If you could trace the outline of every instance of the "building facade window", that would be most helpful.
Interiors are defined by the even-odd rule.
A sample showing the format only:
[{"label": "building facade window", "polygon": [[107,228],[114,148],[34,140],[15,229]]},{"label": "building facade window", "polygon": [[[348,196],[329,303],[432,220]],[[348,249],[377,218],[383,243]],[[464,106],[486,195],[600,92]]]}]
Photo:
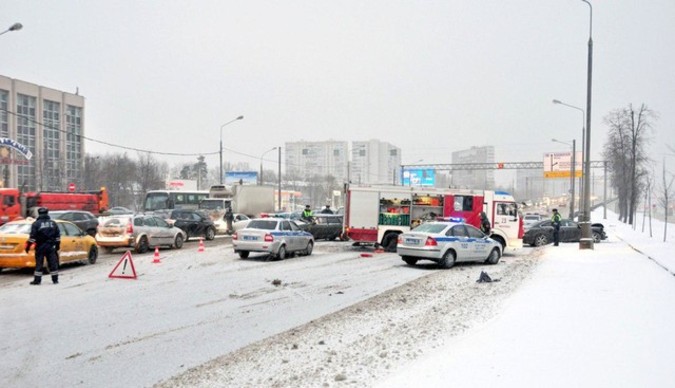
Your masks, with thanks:
[{"label": "building facade window", "polygon": [[42,173],[44,189],[50,191],[62,191],[62,173],[64,169],[60,168],[61,154],[60,150],[61,106],[59,102],[43,100],[43,150]]},{"label": "building facade window", "polygon": [[8,108],[8,102],[9,92],[5,90],[0,90],[0,137],[9,137],[8,112],[7,114]]},{"label": "building facade window", "polygon": [[[36,145],[36,97],[21,94],[17,94],[16,104],[17,122],[17,136],[16,141],[21,144],[27,147],[34,155],[37,154]],[[19,186],[28,190],[37,190],[35,168],[35,162],[36,158],[32,158],[27,164],[21,164],[17,166],[17,177]]]},{"label": "building facade window", "polygon": [[66,180],[70,183],[78,183],[81,187],[81,182],[80,178],[82,173],[80,163],[82,160],[82,107],[67,105],[66,112],[66,142],[65,146],[66,154]]}]

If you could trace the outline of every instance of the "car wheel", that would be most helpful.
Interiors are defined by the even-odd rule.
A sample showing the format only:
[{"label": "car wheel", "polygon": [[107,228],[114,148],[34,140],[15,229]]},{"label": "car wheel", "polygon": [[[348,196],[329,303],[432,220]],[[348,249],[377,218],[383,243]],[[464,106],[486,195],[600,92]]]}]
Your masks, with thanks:
[{"label": "car wheel", "polygon": [[116,248],[112,247],[104,247],[104,249],[106,253],[111,254],[114,250]]},{"label": "car wheel", "polygon": [[96,246],[92,246],[90,249],[88,256],[88,263],[91,264],[95,264],[96,261],[98,256],[98,250]]},{"label": "car wheel", "polygon": [[206,230],[205,239],[209,241],[214,240],[216,233],[215,228],[212,228],[210,227]]},{"label": "car wheel", "polygon": [[286,258],[287,257],[287,253],[286,248],[284,245],[281,245],[276,256],[279,260],[282,260]]},{"label": "car wheel", "polygon": [[406,264],[413,266],[417,263],[418,260],[412,257],[408,256],[403,256],[402,259]]},{"label": "car wheel", "polygon": [[396,252],[398,236],[394,234],[390,234],[385,240],[383,245],[386,252]]},{"label": "car wheel", "polygon": [[538,246],[536,247],[547,245],[549,242],[547,236],[543,234],[540,234],[536,236],[534,240],[534,246]]},{"label": "car wheel", "polygon": [[448,250],[440,261],[439,264],[442,268],[447,269],[449,269],[453,267],[455,263],[456,258],[454,252],[450,250]]},{"label": "car wheel", "polygon": [[601,238],[600,234],[594,231],[592,235],[594,243],[600,243],[602,239]]},{"label": "car wheel", "polygon": [[245,259],[249,257],[249,251],[239,251],[238,254],[239,252],[239,257],[243,259]]},{"label": "car wheel", "polygon": [[496,248],[494,248],[488,257],[485,262],[489,264],[497,264],[499,261],[501,256],[499,250]]},{"label": "car wheel", "polygon": [[144,253],[148,251],[149,250],[149,246],[148,242],[147,237],[143,236],[140,240],[135,249],[137,253]]},{"label": "car wheel", "polygon": [[311,254],[313,250],[313,245],[314,245],[312,241],[309,241],[307,246],[304,252],[304,255],[308,256],[311,255]]},{"label": "car wheel", "polygon": [[177,234],[174,242],[173,248],[178,249],[182,248],[184,241],[182,234]]}]

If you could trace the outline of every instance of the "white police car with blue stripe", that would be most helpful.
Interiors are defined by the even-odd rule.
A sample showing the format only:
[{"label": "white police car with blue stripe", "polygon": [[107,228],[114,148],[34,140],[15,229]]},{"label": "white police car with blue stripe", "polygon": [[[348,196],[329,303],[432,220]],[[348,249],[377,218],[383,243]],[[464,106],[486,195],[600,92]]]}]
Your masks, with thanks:
[{"label": "white police car with blue stripe", "polygon": [[480,230],[471,225],[464,223],[462,219],[452,219],[448,221],[436,221],[424,223],[410,231],[399,235],[397,247],[397,252],[407,264],[414,265],[420,260],[430,260],[436,262],[443,268],[451,268],[456,262],[473,261],[483,262],[491,264],[497,264],[502,254],[502,247],[500,243],[488,237]]},{"label": "white police car with blue stripe", "polygon": [[267,253],[276,258],[281,260],[296,252],[303,255],[311,255],[313,249],[314,241],[312,234],[300,229],[295,222],[287,219],[275,218],[258,218],[250,220],[246,228],[241,229],[232,235],[232,240],[234,251],[242,258],[247,258],[250,252],[262,252]]}]

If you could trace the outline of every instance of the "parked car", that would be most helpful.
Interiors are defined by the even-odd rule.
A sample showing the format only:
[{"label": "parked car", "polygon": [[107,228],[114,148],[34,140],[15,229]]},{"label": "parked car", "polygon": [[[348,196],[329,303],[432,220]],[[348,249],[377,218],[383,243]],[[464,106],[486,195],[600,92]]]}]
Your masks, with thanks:
[{"label": "parked car", "polygon": [[315,240],[334,240],[338,238],[342,235],[343,227],[343,215],[314,214],[312,222],[307,222],[297,221],[298,226],[303,230],[310,232],[313,236]]},{"label": "parked car", "polygon": [[136,252],[141,253],[147,252],[151,248],[162,246],[170,247],[178,249],[182,247],[184,242],[187,237],[184,231],[177,227],[170,225],[165,219],[155,216],[138,214],[136,215],[122,215],[106,217],[101,217],[96,236],[96,242],[108,252],[112,252],[116,248],[133,248]]},{"label": "parked car", "polygon": [[247,258],[250,252],[262,252],[267,253],[276,258],[281,260],[287,257],[287,255],[297,253],[305,255],[311,255],[314,244],[314,239],[311,233],[301,230],[294,221],[280,218],[259,218],[252,219],[246,227],[233,234],[232,241],[235,253],[238,253],[241,258]]},{"label": "parked car", "polygon": [[[26,254],[24,245],[29,238],[33,218],[5,223],[0,229],[0,268],[35,268],[35,246]],[[98,255],[98,249],[95,239],[84,232],[74,224],[64,220],[56,220],[61,235],[60,240],[59,263],[78,261],[85,261],[91,264],[96,262]]]},{"label": "parked car", "polygon": [[[553,225],[551,220],[546,220],[535,224],[526,231],[523,237],[523,244],[528,244],[532,246],[542,246],[547,244],[553,242]],[[578,222],[567,219],[562,219],[559,233],[559,242],[579,242],[581,238],[581,228]],[[591,226],[592,237],[595,243],[599,243],[603,240],[607,239],[603,224],[594,222]]]},{"label": "parked car", "polygon": [[[247,226],[250,220],[250,218],[244,214],[238,213],[233,213],[233,222],[232,227],[235,232]],[[224,218],[224,215],[220,215],[214,222],[216,229],[217,234],[223,234],[227,233],[227,224]]]},{"label": "parked car", "polygon": [[527,214],[523,215],[523,227],[526,232],[530,227],[538,222],[542,221],[543,217],[542,215],[538,214]]},{"label": "parked car", "polygon": [[398,235],[397,252],[408,265],[414,265],[420,260],[432,260],[444,268],[450,268],[457,262],[474,261],[497,264],[502,256],[502,247],[500,243],[490,238],[474,226],[457,221],[432,221],[421,224],[411,231]]},{"label": "parked car", "polygon": [[199,237],[203,236],[206,240],[214,240],[216,232],[216,227],[213,221],[204,213],[200,211],[179,209],[176,209],[171,211],[167,220],[171,224],[181,229],[186,233],[186,242],[192,237]]},{"label": "parked car", "polygon": [[49,212],[50,217],[55,220],[62,220],[71,222],[79,227],[83,231],[93,237],[95,236],[99,222],[98,218],[88,211],[72,210],[57,210]]}]

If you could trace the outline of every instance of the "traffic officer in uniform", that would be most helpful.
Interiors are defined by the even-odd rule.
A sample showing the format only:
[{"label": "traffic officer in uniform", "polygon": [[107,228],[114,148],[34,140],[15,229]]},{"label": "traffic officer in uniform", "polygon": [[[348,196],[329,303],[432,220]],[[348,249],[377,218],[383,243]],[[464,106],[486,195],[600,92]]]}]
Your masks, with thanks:
[{"label": "traffic officer in uniform", "polygon": [[553,234],[554,246],[559,246],[559,240],[560,226],[562,218],[560,214],[557,209],[553,209],[552,223],[553,225]]},{"label": "traffic officer in uniform", "polygon": [[60,233],[57,223],[50,218],[47,208],[42,207],[38,209],[38,217],[32,225],[30,235],[25,247],[25,252],[28,253],[32,245],[35,245],[35,261],[36,263],[34,275],[34,280],[29,284],[34,285],[41,284],[42,271],[43,267],[44,259],[47,258],[49,268],[53,283],[58,285],[58,260],[57,255],[60,248]]}]

